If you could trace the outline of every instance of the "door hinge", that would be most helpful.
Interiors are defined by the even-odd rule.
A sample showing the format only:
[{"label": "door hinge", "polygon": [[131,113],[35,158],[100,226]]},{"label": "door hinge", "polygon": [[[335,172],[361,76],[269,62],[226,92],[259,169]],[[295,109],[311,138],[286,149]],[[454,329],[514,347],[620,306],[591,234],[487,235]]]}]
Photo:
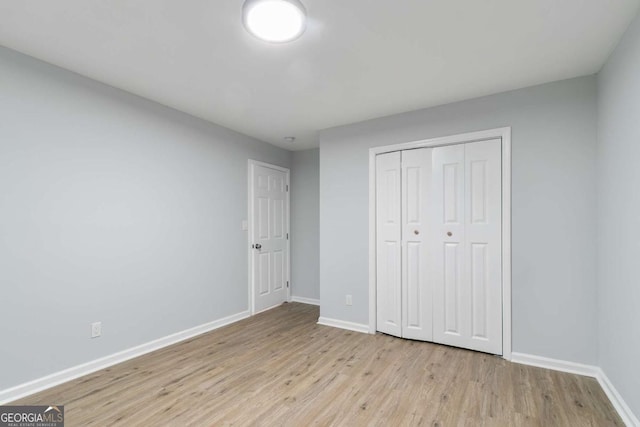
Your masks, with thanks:
[{"label": "door hinge", "polygon": [[289,233],[286,233],[286,239],[289,240]]},{"label": "door hinge", "polygon": [[286,185],[286,190],[288,193],[289,189],[289,185]]},{"label": "door hinge", "polygon": [[289,281],[287,281],[286,284],[287,288],[289,288]]}]

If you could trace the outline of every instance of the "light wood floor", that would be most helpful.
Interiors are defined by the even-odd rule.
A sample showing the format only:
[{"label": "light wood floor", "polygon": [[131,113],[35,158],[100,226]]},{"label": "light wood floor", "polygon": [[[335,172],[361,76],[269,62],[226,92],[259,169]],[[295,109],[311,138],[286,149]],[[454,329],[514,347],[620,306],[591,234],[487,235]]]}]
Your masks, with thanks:
[{"label": "light wood floor", "polygon": [[374,336],[317,325],[318,308],[302,304],[291,303],[226,327],[70,382],[21,400],[18,404],[65,404],[66,426],[153,426],[157,425],[198,426],[228,425],[303,426],[315,425],[368,426],[424,425],[443,426],[593,426],[624,425],[594,379],[506,362],[499,357],[432,344],[399,339],[379,334]]}]

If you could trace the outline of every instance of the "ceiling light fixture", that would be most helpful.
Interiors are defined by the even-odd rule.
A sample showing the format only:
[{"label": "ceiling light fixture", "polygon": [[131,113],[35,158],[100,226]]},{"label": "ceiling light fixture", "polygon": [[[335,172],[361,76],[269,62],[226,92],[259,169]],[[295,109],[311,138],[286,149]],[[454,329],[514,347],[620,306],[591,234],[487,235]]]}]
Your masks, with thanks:
[{"label": "ceiling light fixture", "polygon": [[243,23],[248,32],[260,39],[268,42],[277,43],[282,43],[291,41],[297,39],[305,31],[306,25],[306,11],[302,3],[298,0],[246,0],[242,11]]}]

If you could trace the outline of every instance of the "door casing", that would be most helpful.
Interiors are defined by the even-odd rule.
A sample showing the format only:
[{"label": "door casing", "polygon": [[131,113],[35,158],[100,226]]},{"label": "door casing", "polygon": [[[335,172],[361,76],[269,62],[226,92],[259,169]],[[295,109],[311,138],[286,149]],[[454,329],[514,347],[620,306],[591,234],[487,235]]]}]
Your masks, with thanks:
[{"label": "door casing", "polygon": [[291,191],[290,182],[290,169],[264,162],[249,159],[248,162],[248,225],[247,229],[248,279],[248,305],[251,315],[257,314],[255,307],[254,288],[255,284],[254,277],[254,261],[252,244],[253,234],[255,228],[253,211],[254,207],[254,195],[253,191],[254,173],[254,166],[261,166],[274,169],[285,173],[285,182],[287,186],[285,211],[286,213],[286,232],[288,236],[286,243],[287,247],[286,262],[286,276],[288,284],[286,291],[286,301],[291,303],[291,266],[290,261],[291,257],[290,250],[290,243],[291,239],[290,230],[290,195]]},{"label": "door casing", "polygon": [[376,156],[380,154],[404,150],[460,144],[501,138],[502,152],[502,297],[502,314],[503,352],[502,357],[507,360],[512,360],[512,333],[511,266],[511,127],[505,127],[481,131],[384,146],[370,148],[369,153],[369,334],[376,334],[376,189]]}]

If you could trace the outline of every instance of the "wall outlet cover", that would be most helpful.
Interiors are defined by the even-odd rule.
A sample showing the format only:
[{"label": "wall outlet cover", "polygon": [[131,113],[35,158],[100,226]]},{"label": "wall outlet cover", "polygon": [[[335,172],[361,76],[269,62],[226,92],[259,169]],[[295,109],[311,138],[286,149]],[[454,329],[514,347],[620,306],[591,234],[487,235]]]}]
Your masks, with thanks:
[{"label": "wall outlet cover", "polygon": [[101,336],[101,322],[95,322],[91,324],[91,338],[96,338]]}]

